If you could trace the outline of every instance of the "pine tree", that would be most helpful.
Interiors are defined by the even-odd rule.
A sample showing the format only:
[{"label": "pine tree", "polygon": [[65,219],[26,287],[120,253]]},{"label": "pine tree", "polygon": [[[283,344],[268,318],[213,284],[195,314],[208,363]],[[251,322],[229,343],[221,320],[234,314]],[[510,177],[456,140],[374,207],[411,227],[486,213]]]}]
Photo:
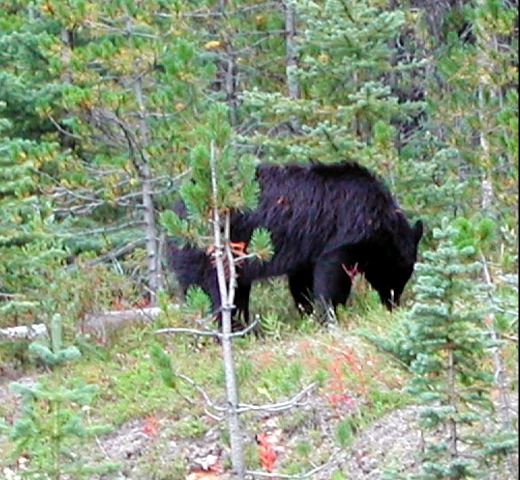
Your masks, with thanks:
[{"label": "pine tree", "polygon": [[[218,335],[222,346],[223,363],[225,374],[226,396],[229,406],[227,413],[233,471],[237,479],[243,479],[245,474],[242,431],[238,413],[239,389],[236,376],[233,355],[231,332],[231,319],[236,281],[235,263],[231,252],[230,233],[230,217],[231,209],[246,206],[251,207],[255,204],[258,191],[254,176],[256,162],[254,157],[246,155],[239,156],[232,138],[232,131],[228,118],[228,110],[224,104],[215,103],[208,111],[197,131],[199,142],[193,151],[191,158],[191,177],[182,185],[180,192],[187,209],[187,220],[180,218],[172,212],[166,212],[163,216],[163,222],[172,235],[184,235],[190,243],[206,242],[206,247],[213,246],[215,262],[221,299],[221,310],[219,314],[221,331]],[[252,240],[251,247],[253,254],[256,246]]]},{"label": "pine tree", "polygon": [[288,1],[275,2],[231,1],[212,0],[208,1],[189,2],[190,11],[186,16],[192,20],[191,26],[199,32],[200,45],[205,51],[205,58],[212,61],[217,69],[211,83],[211,89],[218,100],[226,103],[229,109],[229,120],[234,129],[240,132],[249,131],[254,124],[247,109],[244,108],[242,93],[255,87],[269,89],[284,90],[286,86],[286,66],[291,63],[290,55],[286,56],[286,45],[291,42],[290,21],[286,14],[294,9],[292,2]]},{"label": "pine tree", "polygon": [[[424,253],[424,261],[416,265],[418,276],[416,288],[416,301],[410,313],[409,333],[407,342],[415,358],[411,363],[412,378],[409,389],[425,405],[420,414],[422,427],[427,431],[435,432],[438,437],[436,441],[427,441],[423,462],[423,474],[416,478],[456,480],[475,477],[482,473],[478,461],[479,450],[484,444],[483,425],[492,407],[489,395],[492,378],[483,366],[486,350],[490,345],[489,338],[485,336],[484,312],[481,306],[485,289],[476,276],[482,266],[475,259],[476,249],[470,244],[461,242],[460,230],[444,218],[441,228],[434,229],[433,236],[438,244],[435,249]],[[470,434],[466,432],[465,426],[471,426]]]},{"label": "pine tree", "polygon": [[[213,64],[202,57],[196,48],[179,3],[151,2],[141,5],[128,1],[105,4],[81,1],[41,2],[16,12],[21,22],[40,30],[43,39],[37,47],[46,69],[45,86],[55,95],[37,104],[35,115],[46,125],[45,139],[59,145],[51,167],[40,172],[48,187],[43,191],[55,200],[54,212],[59,222],[59,232],[74,255],[92,250],[113,261],[129,253],[141,259],[142,265],[136,277],[153,302],[157,289],[163,286],[160,258],[160,238],[156,210],[162,208],[177,185],[177,177],[183,173],[193,132],[193,122],[207,101],[200,95],[200,88],[207,85],[214,70]],[[24,70],[24,58],[19,54],[12,63],[13,77],[18,80]]]}]

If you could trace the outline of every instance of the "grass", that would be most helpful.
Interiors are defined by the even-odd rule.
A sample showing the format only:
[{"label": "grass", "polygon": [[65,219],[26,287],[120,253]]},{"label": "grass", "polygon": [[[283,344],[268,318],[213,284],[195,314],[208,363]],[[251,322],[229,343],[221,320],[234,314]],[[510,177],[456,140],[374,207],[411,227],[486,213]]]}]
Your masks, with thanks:
[{"label": "grass", "polygon": [[[410,399],[400,392],[408,372],[357,333],[362,329],[377,335],[387,335],[400,318],[398,314],[391,314],[381,307],[373,293],[362,284],[353,297],[351,305],[339,310],[339,326],[330,331],[297,313],[284,285],[278,280],[255,288],[253,310],[268,313],[273,305],[281,305],[275,312],[277,318],[276,335],[259,336],[251,335],[234,343],[241,402],[259,405],[288,399],[307,385],[319,381],[310,406],[275,415],[285,434],[285,451],[278,467],[287,472],[299,473],[311,461],[326,460],[332,446],[348,447],[359,431],[375,419],[396,408],[401,407]],[[183,321],[181,310],[173,310],[168,316],[161,318],[154,324],[126,326],[105,346],[95,346],[80,341],[84,355],[76,362],[54,370],[46,375],[46,381],[57,386],[82,380],[97,385],[100,390],[90,408],[92,420],[111,425],[113,435],[133,422],[146,434],[139,474],[151,478],[181,478],[185,473],[186,463],[182,455],[172,453],[170,445],[174,441],[178,452],[193,441],[201,442],[204,435],[216,428],[215,422],[204,413],[204,403],[199,393],[185,381],[178,380],[176,389],[169,388],[162,381],[149,353],[157,342],[170,357],[174,371],[190,377],[216,401],[224,401],[224,378],[218,343],[213,340],[202,340],[184,336],[159,336],[153,333],[157,327]],[[250,468],[261,468],[254,437],[263,427],[264,414],[249,413],[242,416],[247,434],[246,454]],[[93,456],[99,455],[99,447],[92,441],[81,449]],[[225,424],[217,428],[219,441],[226,439]],[[12,413],[12,406],[0,406],[6,416]],[[150,469],[161,474],[150,475]]]}]

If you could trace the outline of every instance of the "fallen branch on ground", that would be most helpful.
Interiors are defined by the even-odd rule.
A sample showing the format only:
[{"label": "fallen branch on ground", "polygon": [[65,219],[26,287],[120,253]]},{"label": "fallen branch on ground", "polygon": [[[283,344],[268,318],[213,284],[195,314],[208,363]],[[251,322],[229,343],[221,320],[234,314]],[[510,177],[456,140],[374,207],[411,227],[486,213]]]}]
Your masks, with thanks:
[{"label": "fallen branch on ground", "polygon": [[31,339],[44,336],[48,336],[48,333],[46,325],[42,323],[38,324],[34,324],[26,326],[18,326],[12,327],[0,328],[0,336],[6,339]]},{"label": "fallen branch on ground", "polygon": [[160,307],[150,307],[146,308],[138,308],[125,310],[107,311],[102,311],[97,313],[85,315],[82,327],[83,332],[94,332],[101,335],[105,338],[107,333],[112,332],[122,326],[134,322],[148,322],[155,319],[161,312]]}]

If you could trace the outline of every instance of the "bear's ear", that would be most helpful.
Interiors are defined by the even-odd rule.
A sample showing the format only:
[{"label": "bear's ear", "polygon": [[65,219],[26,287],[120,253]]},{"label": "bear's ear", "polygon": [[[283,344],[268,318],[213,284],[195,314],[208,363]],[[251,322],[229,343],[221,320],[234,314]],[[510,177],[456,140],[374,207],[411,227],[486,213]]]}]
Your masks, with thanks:
[{"label": "bear's ear", "polygon": [[422,237],[424,228],[422,220],[418,220],[413,227],[414,237],[417,245]]}]

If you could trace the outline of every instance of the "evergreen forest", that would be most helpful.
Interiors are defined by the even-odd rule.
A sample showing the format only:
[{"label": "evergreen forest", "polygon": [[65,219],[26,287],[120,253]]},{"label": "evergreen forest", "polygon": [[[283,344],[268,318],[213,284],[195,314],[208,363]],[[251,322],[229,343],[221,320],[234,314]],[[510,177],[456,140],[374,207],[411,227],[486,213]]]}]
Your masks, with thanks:
[{"label": "evergreen forest", "polygon": [[[326,480],[514,480],[518,474],[518,0],[0,0],[0,479],[187,480],[284,478]],[[412,225],[419,219],[425,224],[414,273],[402,296],[400,308],[388,312],[362,274],[355,276],[348,304],[339,306],[331,322],[297,311],[283,276],[254,283],[251,295],[252,324],[233,335],[224,296],[220,331],[207,296],[196,287],[183,294],[167,259],[168,238],[177,237],[215,254],[216,269],[229,281],[227,302],[233,306],[233,260],[226,223],[230,210],[255,207],[258,196],[255,168],[260,164],[329,164],[346,160],[360,163],[381,178]],[[273,254],[268,231],[255,231],[246,256],[268,257]],[[187,204],[187,219],[171,214],[180,197]]]}]

